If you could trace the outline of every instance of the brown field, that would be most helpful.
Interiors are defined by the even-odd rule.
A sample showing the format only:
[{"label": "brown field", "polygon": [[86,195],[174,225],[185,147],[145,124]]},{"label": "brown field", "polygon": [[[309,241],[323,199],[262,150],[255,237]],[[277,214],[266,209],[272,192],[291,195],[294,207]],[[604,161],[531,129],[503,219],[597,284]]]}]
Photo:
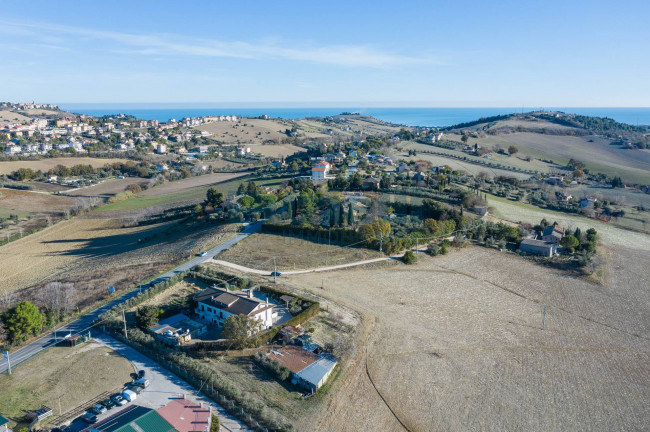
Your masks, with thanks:
[{"label": "brown field", "polygon": [[26,122],[31,120],[31,118],[20,113],[14,112],[7,110],[0,110],[0,122],[6,122],[10,123],[19,122]]},{"label": "brown field", "polygon": [[0,208],[20,212],[41,213],[58,214],[71,207],[74,203],[74,199],[68,197],[30,191],[17,190],[5,188],[0,188],[1,193],[0,200]]},{"label": "brown field", "polygon": [[14,368],[11,375],[6,374],[0,375],[0,404],[3,414],[11,420],[10,426],[19,422],[21,427],[28,425],[22,419],[27,410],[39,409],[42,404],[52,408],[55,416],[59,414],[59,395],[62,413],[66,412],[106,392],[122,387],[124,383],[130,381],[130,373],[134,372],[133,367],[127,360],[110,349],[95,343],[89,343],[74,348],[62,347],[51,348],[44,354],[39,355]]},{"label": "brown field", "polygon": [[219,255],[217,259],[227,261],[248,267],[273,270],[273,257],[275,257],[278,271],[307,269],[364,260],[384,256],[380,252],[362,248],[344,248],[334,245],[321,244],[293,237],[262,233],[252,235]]},{"label": "brown field", "polygon": [[[324,291],[319,288],[322,274],[290,275],[283,279],[284,286],[324,297],[359,312],[363,318],[355,337],[363,347],[344,360],[344,373],[331,389],[326,409],[314,420],[312,429],[332,431],[363,430],[401,430],[420,431],[455,430],[645,430],[650,419],[647,408],[650,397],[650,295],[647,289],[647,251],[620,247],[611,250],[605,285],[594,284],[504,253],[475,247],[434,258],[423,256],[417,265],[326,272]],[[542,331],[543,309],[546,307],[545,327]]]},{"label": "brown field", "polygon": [[53,158],[29,160],[9,161],[0,161],[0,175],[9,174],[20,168],[30,168],[35,171],[39,170],[46,171],[60,164],[69,167],[79,164],[90,165],[95,168],[102,167],[106,164],[110,164],[116,162],[126,162],[128,159],[112,158],[73,157],[63,157],[61,158]]},{"label": "brown field", "polygon": [[[259,143],[269,140],[281,140],[286,138],[285,129],[290,129],[297,124],[291,120],[275,119],[265,120],[244,118],[237,122],[214,122],[198,126],[195,128],[202,131],[206,131],[212,134],[209,138],[228,144],[239,144]],[[305,132],[304,130],[300,132],[309,137],[326,136],[320,133]]]},{"label": "brown field", "polygon": [[244,173],[215,173],[192,177],[182,180],[166,183],[162,185],[151,188],[141,193],[142,196],[159,196],[188,191],[194,188],[199,187],[207,186],[227,181],[244,175]]},{"label": "brown field", "polygon": [[37,288],[50,281],[74,282],[76,288],[78,305],[84,306],[105,296],[107,285],[113,285],[118,289],[125,289],[167,269],[179,262],[230,237],[236,229],[232,226],[180,225],[174,222],[138,227],[123,227],[120,221],[113,219],[78,217],[55,224],[44,230],[0,247],[0,285],[4,290],[17,291],[20,298],[35,299]]},{"label": "brown field", "polygon": [[257,145],[251,146],[251,152],[260,153],[265,156],[272,157],[284,157],[292,155],[296,153],[305,151],[304,148],[289,144],[282,144],[280,145]]},{"label": "brown field", "polygon": [[131,184],[137,184],[142,187],[151,183],[150,179],[135,177],[130,177],[122,179],[112,179],[106,180],[99,184],[81,188],[67,189],[64,195],[71,196],[90,196],[111,197],[125,191],[126,187]]}]

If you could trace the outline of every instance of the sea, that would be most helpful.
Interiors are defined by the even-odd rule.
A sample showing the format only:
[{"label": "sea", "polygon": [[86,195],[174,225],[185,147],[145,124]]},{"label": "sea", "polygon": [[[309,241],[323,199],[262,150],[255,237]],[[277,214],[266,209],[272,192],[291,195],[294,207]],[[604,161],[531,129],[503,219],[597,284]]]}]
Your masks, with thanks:
[{"label": "sea", "polygon": [[635,108],[615,107],[527,107],[493,107],[481,108],[477,107],[451,108],[438,107],[432,108],[369,108],[357,107],[307,108],[242,107],[236,108],[199,105],[159,104],[103,104],[63,103],[58,105],[63,110],[75,113],[96,116],[119,114],[127,114],[143,120],[155,120],[166,122],[173,118],[179,120],[185,117],[195,117],[213,115],[235,115],[243,117],[254,117],[265,115],[276,118],[295,119],[310,117],[324,117],[340,114],[344,112],[368,115],[390,123],[411,126],[434,127],[443,127],[491,116],[542,110],[601,117],[608,117],[619,122],[635,125],[650,125],[650,107]]}]

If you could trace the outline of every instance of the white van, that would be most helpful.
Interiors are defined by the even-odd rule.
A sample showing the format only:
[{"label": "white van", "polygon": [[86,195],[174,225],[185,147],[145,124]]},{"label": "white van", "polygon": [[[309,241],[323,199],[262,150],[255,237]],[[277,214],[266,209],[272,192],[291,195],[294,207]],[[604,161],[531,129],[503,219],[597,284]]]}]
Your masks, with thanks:
[{"label": "white van", "polygon": [[134,401],[137,397],[136,393],[131,390],[124,390],[122,393],[122,397],[126,400],[130,402]]}]

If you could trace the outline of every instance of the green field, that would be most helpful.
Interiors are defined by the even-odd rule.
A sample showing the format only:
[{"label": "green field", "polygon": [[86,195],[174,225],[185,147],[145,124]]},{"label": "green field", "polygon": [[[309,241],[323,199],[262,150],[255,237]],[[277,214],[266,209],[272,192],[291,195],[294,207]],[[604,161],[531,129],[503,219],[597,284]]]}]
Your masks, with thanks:
[{"label": "green field", "polygon": [[257,180],[253,178],[238,178],[213,185],[196,187],[192,189],[166,194],[139,195],[121,201],[109,203],[96,209],[100,212],[111,211],[125,211],[172,204],[176,203],[199,202],[205,199],[207,191],[210,187],[215,187],[225,194],[234,193],[237,189],[240,183],[252,180],[257,184],[261,186],[278,186],[289,178],[262,180]]}]

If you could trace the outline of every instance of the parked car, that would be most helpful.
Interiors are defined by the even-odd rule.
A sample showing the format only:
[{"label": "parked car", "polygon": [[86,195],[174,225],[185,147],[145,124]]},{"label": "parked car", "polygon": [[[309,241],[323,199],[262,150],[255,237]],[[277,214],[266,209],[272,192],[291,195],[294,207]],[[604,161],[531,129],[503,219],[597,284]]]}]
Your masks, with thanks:
[{"label": "parked car", "polygon": [[129,402],[131,402],[137,399],[137,395],[134,391],[130,390],[126,389],[128,390],[124,390],[121,394],[122,397]]},{"label": "parked car", "polygon": [[87,412],[80,417],[83,421],[92,424],[97,422],[97,416],[90,412]]},{"label": "parked car", "polygon": [[145,370],[139,370],[138,374],[138,378],[141,379],[143,379],[145,376]]},{"label": "parked car", "polygon": [[207,255],[207,251],[203,251],[198,254],[200,255],[198,256],[203,257]]},{"label": "parked car", "polygon": [[277,276],[277,277],[281,276],[281,272],[273,271],[275,272],[271,272],[271,276]]},{"label": "parked car", "polygon": [[149,385],[150,384],[148,379],[140,378],[134,382],[135,384],[140,386],[144,388],[148,387]]},{"label": "parked car", "polygon": [[127,389],[133,392],[137,395],[139,395],[144,389],[145,388],[140,385],[135,383],[130,383],[127,385]]},{"label": "parked car", "polygon": [[109,410],[116,406],[116,404],[112,399],[108,398],[101,402],[100,403],[108,410]]},{"label": "parked car", "polygon": [[104,405],[98,403],[89,409],[90,412],[96,415],[99,415],[104,413],[108,410],[107,409]]},{"label": "parked car", "polygon": [[117,393],[110,397],[115,403],[116,405],[121,406],[125,405],[127,402],[122,395],[123,394]]}]

